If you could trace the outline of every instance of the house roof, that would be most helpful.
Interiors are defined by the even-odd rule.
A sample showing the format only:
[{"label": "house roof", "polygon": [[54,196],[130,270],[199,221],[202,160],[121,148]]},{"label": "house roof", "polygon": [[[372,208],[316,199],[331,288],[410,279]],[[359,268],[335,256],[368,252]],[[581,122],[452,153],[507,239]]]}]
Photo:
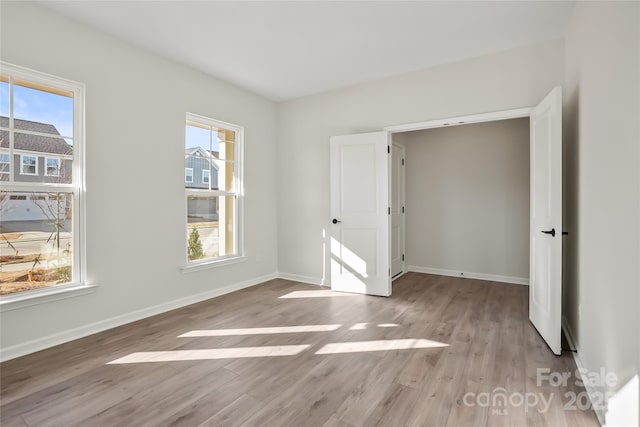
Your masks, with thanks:
[{"label": "house roof", "polygon": [[[73,146],[69,145],[61,136],[59,132],[54,125],[50,124],[18,119],[14,119],[14,127],[16,130],[14,142],[14,149],[36,152],[55,154],[68,155],[73,154]],[[0,130],[0,147],[5,148],[9,148],[9,132],[6,130]],[[9,128],[9,119],[5,116],[0,116],[0,127]],[[26,133],[19,133],[20,130],[48,134],[52,136],[35,135]]]},{"label": "house roof", "polygon": [[202,157],[213,157],[213,159],[218,159],[219,155],[219,152],[215,151],[206,150],[206,149],[199,147],[194,147],[190,148],[186,148],[185,151],[186,156],[196,156],[200,155]]},{"label": "house roof", "polygon": [[190,148],[185,148],[185,160],[189,158],[202,158],[206,160],[217,170],[219,170],[220,164],[222,162],[218,157],[220,152],[207,150],[200,147],[194,147]]}]

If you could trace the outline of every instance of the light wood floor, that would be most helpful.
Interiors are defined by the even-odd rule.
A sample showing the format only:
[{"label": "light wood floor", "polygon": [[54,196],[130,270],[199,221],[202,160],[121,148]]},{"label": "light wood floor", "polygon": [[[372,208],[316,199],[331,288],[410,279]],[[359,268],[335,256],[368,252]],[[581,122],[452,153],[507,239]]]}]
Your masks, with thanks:
[{"label": "light wood floor", "polygon": [[[393,426],[485,426],[598,426],[592,411],[564,410],[566,392],[583,392],[570,381],[567,387],[553,387],[536,383],[537,368],[574,373],[575,367],[570,352],[554,357],[527,319],[527,287],[474,280],[410,273],[394,282],[392,298],[332,294],[326,289],[278,279],[261,285],[147,319],[1,364],[1,425],[6,426],[158,426],[171,425],[194,426],[349,426],[370,425]],[[521,406],[519,396],[553,396],[547,412],[540,401],[536,407]],[[511,397],[507,406],[481,404],[491,392]],[[259,331],[251,328],[281,328]]]}]

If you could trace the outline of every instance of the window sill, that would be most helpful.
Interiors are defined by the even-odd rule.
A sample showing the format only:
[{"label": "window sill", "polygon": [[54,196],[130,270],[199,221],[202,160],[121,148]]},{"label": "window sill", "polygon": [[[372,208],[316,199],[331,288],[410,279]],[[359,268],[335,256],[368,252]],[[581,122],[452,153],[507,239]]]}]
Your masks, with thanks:
[{"label": "window sill", "polygon": [[244,262],[249,258],[245,256],[235,256],[233,257],[208,261],[201,262],[201,263],[185,265],[179,268],[183,274],[184,273],[194,272],[217,267]]},{"label": "window sill", "polygon": [[96,285],[69,284],[64,286],[21,292],[13,295],[9,295],[0,297],[0,313],[14,310],[36,305],[74,297],[91,293],[97,289]]}]

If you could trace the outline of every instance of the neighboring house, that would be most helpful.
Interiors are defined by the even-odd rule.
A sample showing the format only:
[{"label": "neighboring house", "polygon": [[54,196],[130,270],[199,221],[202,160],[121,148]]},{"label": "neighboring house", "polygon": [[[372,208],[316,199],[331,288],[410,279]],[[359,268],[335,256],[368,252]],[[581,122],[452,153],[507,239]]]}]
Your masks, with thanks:
[{"label": "neighboring house", "polygon": [[211,189],[218,189],[218,173],[220,160],[217,157],[218,153],[207,150],[200,147],[190,148],[185,150],[185,187],[196,189],[209,189],[209,184],[211,184]]},{"label": "neighboring house", "polygon": [[[220,168],[220,161],[217,157],[218,153],[204,149],[199,147],[185,149],[185,187],[189,189],[218,189],[218,172]],[[218,220],[218,198],[189,196],[187,202],[188,222],[193,223],[214,220]]]},{"label": "neighboring house", "polygon": [[[9,150],[9,133],[7,129],[9,125],[9,118],[5,116],[0,116],[0,181],[9,181],[11,174],[11,160],[13,160],[13,181],[28,183],[72,183],[73,146],[66,142],[54,125],[50,124],[18,119],[14,119],[14,136],[13,159]],[[53,220],[49,200],[55,195],[43,194],[38,194],[26,192],[21,193],[14,192],[2,198],[0,208],[0,218],[2,222],[16,221]],[[65,213],[66,204],[64,199],[58,207],[56,202],[56,208]]]}]

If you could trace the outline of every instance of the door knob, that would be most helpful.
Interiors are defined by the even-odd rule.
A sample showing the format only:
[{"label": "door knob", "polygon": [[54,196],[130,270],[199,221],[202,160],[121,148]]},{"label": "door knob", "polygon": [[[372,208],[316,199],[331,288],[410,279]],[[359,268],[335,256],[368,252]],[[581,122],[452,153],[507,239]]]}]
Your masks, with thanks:
[{"label": "door knob", "polygon": [[333,218],[335,219],[332,219],[332,223],[335,224],[340,223],[341,221],[337,219]]},{"label": "door knob", "polygon": [[555,236],[556,232],[555,233],[555,228],[550,229],[552,230],[547,231],[543,231],[541,232],[545,234],[549,234],[553,237]]}]

